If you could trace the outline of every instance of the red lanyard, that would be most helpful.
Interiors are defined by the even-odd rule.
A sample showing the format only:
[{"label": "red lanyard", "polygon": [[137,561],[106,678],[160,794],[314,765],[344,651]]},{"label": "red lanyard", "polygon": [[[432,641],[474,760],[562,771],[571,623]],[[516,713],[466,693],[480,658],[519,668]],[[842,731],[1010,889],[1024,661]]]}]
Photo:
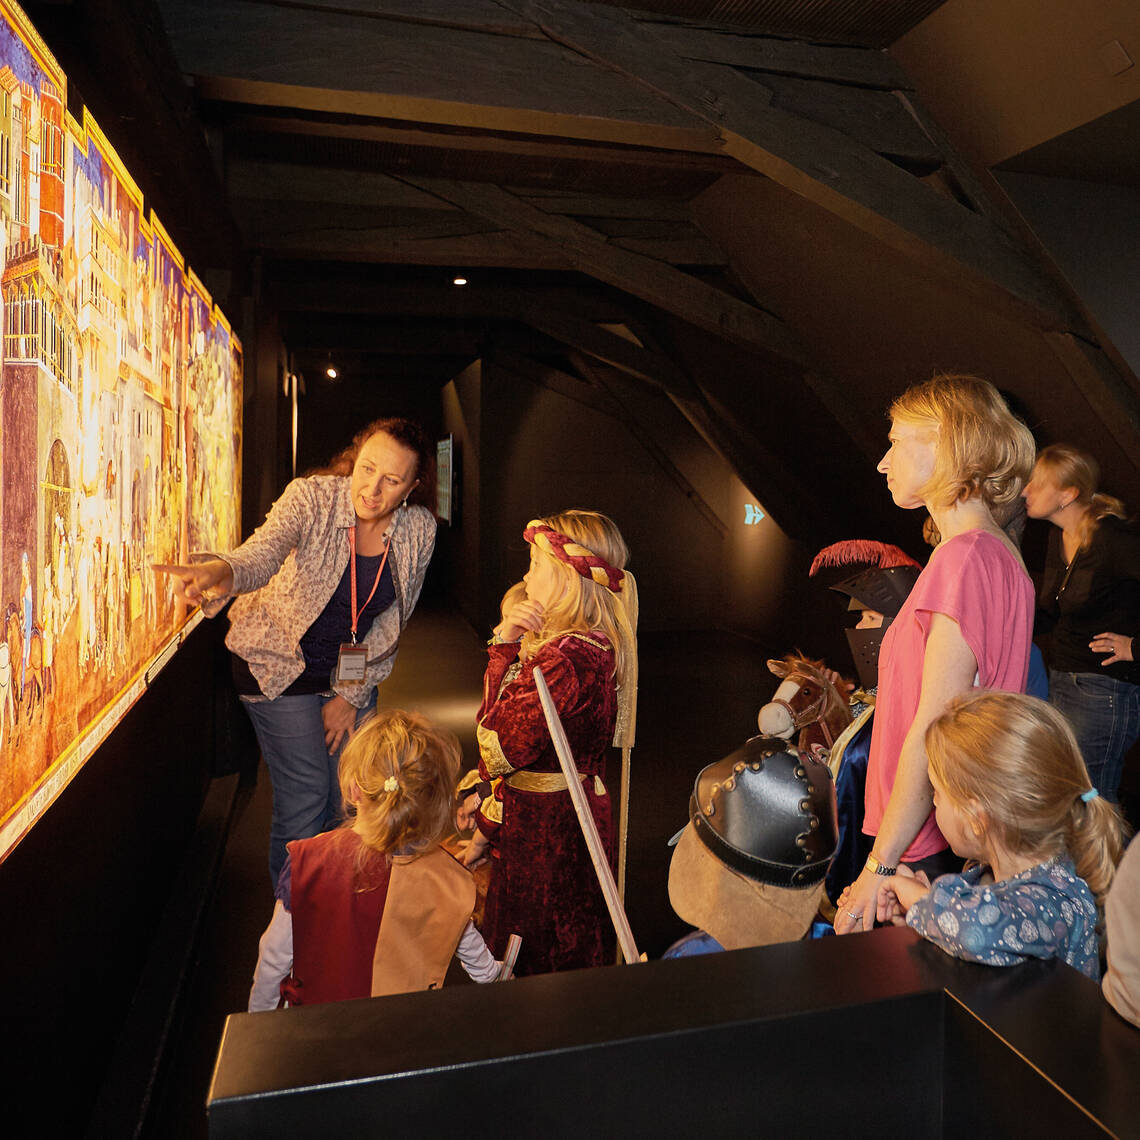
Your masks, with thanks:
[{"label": "red lanyard", "polygon": [[349,528],[350,562],[351,614],[352,612],[351,635],[352,645],[356,644],[357,623],[364,610],[372,599],[377,589],[386,564],[391,543],[390,536],[386,541],[384,552],[373,587],[364,605],[357,609],[357,591],[355,559],[356,555],[355,526]]}]

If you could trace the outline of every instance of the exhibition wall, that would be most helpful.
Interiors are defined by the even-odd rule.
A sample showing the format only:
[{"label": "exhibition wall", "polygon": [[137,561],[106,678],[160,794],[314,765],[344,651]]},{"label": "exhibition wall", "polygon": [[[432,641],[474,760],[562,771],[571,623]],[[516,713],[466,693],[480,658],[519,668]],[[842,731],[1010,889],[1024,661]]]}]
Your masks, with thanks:
[{"label": "exhibition wall", "polygon": [[0,326],[4,332],[0,387],[0,606],[4,624],[0,646],[0,861],[23,838],[167,662],[188,630],[186,613],[151,563],[184,561],[194,550],[231,548],[240,538],[242,354],[228,324],[144,200],[142,193],[86,108],[69,109],[67,79],[19,7],[0,0]]}]

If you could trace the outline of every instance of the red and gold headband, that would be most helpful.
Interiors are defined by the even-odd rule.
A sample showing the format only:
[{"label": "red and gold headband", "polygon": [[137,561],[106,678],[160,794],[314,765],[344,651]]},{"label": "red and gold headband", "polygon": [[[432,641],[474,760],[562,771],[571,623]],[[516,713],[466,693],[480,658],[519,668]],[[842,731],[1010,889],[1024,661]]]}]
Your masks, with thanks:
[{"label": "red and gold headband", "polygon": [[531,520],[524,532],[524,539],[558,560],[570,566],[583,577],[588,578],[616,593],[621,592],[624,575],[624,571],[615,567],[572,539],[537,520]]}]

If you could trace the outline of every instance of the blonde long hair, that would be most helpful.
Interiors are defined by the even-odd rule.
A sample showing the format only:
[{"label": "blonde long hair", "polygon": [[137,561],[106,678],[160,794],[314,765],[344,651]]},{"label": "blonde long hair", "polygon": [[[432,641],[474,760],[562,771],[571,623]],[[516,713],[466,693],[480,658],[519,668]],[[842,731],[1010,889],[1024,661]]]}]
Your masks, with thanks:
[{"label": "blonde long hair", "polygon": [[1109,514],[1125,520],[1129,515],[1122,500],[1097,491],[1100,473],[1098,462],[1091,455],[1070,444],[1061,443],[1047,446],[1038,453],[1037,464],[1045,469],[1060,490],[1071,488],[1077,492],[1077,501],[1086,508],[1079,525],[1078,531],[1080,548],[1087,548],[1101,519]]},{"label": "blonde long hair", "polygon": [[1091,790],[1088,773],[1068,720],[1048,703],[1028,695],[994,691],[977,691],[955,698],[926,731],[925,744],[931,775],[969,815],[974,802],[984,811],[989,832],[1008,852],[1042,863],[1067,850],[1079,875],[1089,885],[1100,910],[1123,851],[1123,821],[1118,808],[1098,794],[1087,800],[1081,797]]},{"label": "blonde long hair", "polygon": [[[566,588],[559,600],[544,612],[542,628],[523,635],[522,649],[529,657],[550,642],[569,633],[603,632],[613,646],[615,655],[615,682],[618,692],[620,709],[617,736],[623,737],[623,716],[627,723],[633,714],[631,703],[637,688],[636,630],[638,617],[637,584],[632,574],[626,569],[620,592],[616,594],[592,579],[583,577],[575,569],[535,546],[536,556],[550,560],[566,583]],[[629,556],[628,548],[616,524],[607,516],[595,511],[568,510],[537,520],[578,543],[616,568],[624,570]],[[632,743],[632,723],[629,723],[629,743]]]},{"label": "blonde long hair", "polygon": [[1017,499],[1034,466],[1035,444],[1031,433],[1024,423],[1013,415],[998,390],[990,382],[971,375],[939,374],[909,389],[896,399],[889,409],[891,420],[930,429],[936,436],[935,466],[930,479],[919,492],[922,498],[940,508],[977,497],[993,512]]},{"label": "blonde long hair", "polygon": [[422,854],[438,844],[452,829],[453,793],[460,771],[461,749],[455,734],[432,725],[423,715],[388,708],[375,713],[358,728],[344,747],[337,770],[347,824],[353,828],[367,849],[384,854]]}]

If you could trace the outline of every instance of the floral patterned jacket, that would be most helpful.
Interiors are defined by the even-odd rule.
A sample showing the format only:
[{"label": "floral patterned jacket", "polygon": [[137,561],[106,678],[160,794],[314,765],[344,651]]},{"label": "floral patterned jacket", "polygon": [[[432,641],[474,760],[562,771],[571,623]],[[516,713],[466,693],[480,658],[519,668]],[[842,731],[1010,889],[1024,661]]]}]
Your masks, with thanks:
[{"label": "floral patterned jacket", "polygon": [[[227,554],[195,554],[194,560],[222,557],[233,568],[233,594],[240,595],[231,608],[227,647],[246,661],[266,698],[277,698],[304,670],[300,640],[332,596],[349,562],[348,531],[356,522],[347,476],[315,476],[293,480],[271,508],[265,522],[241,546]],[[396,603],[377,616],[362,642],[369,655],[364,682],[336,684],[335,690],[356,708],[367,706],[374,688],[391,673],[401,632],[417,602],[434,546],[436,527],[435,517],[424,506],[399,507],[388,530],[392,543],[390,558]],[[202,607],[207,616],[214,616],[228,600],[222,597]]]},{"label": "floral patterned jacket", "polygon": [[1059,958],[1096,981],[1099,975],[1096,902],[1087,884],[1077,875],[1070,857],[1065,854],[999,882],[981,883],[988,867],[978,864],[959,875],[943,875],[935,880],[930,891],[912,906],[906,916],[906,924],[956,958],[998,966],[1013,965],[1029,959]]}]

